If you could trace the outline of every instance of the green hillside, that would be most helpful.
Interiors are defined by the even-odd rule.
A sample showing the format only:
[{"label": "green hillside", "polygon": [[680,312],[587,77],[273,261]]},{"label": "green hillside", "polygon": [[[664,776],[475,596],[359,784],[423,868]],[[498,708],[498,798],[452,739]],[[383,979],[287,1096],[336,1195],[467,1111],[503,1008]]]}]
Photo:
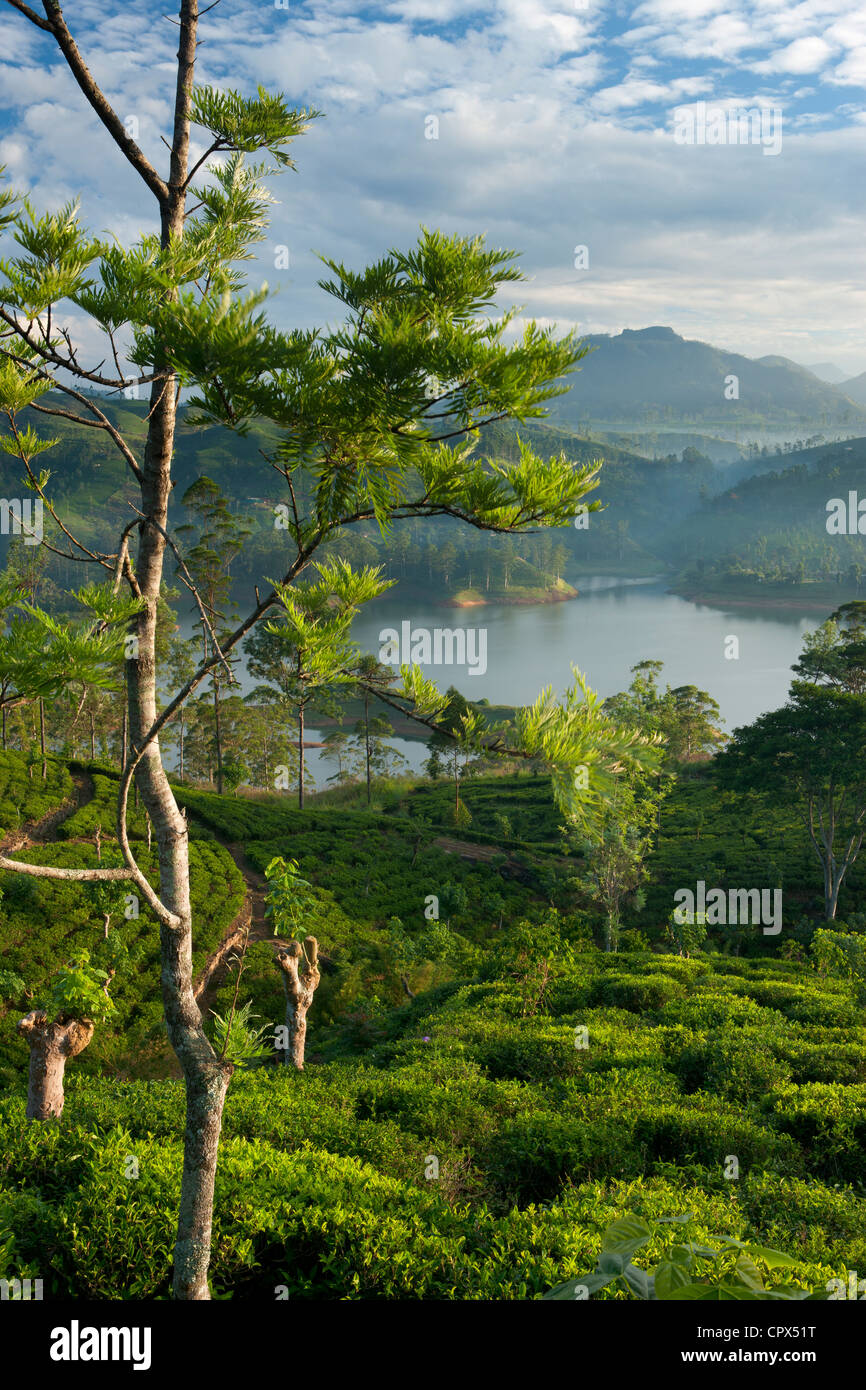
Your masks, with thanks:
[{"label": "green hillside", "polygon": [[866,439],[861,438],[799,451],[775,467],[750,476],[705,501],[693,514],[667,528],[660,540],[674,566],[682,570],[680,584],[686,590],[717,588],[733,591],[757,584],[810,587],[817,606],[833,607],[860,592],[861,578],[858,572],[866,560],[863,535],[828,533],[828,504],[834,497],[847,503],[850,491],[866,497]]},{"label": "green hillside", "polygon": [[[324,975],[310,1015],[307,1071],[300,1073],[269,1062],[235,1072],[226,1105],[215,1209],[213,1285],[216,1296],[261,1300],[283,1285],[292,1299],[534,1298],[593,1264],[604,1227],[627,1212],[654,1218],[692,1211],[700,1240],[729,1235],[783,1250],[796,1259],[794,1282],[819,1286],[866,1262],[866,1198],[862,1178],[866,1013],[855,981],[817,975],[809,950],[818,887],[801,837],[784,810],[772,820],[726,798],[705,771],[680,782],[665,807],[646,905],[629,913],[619,954],[597,950],[597,910],[574,883],[578,862],[564,854],[547,778],[527,775],[469,779],[462,788],[472,823],[456,830],[446,782],[388,793],[370,813],[231,797],[177,787],[191,827],[196,975],[237,917],[245,886],[233,856],[243,846],[247,893],[274,854],[295,856],[314,893],[306,924],[320,937]],[[81,889],[5,874],[0,909],[0,1244],[9,1270],[47,1274],[52,1297],[131,1298],[166,1296],[183,1127],[183,1091],[162,1036],[155,926],[147,914],[118,926],[127,950],[112,986],[119,1011],[68,1070],[63,1122],[35,1125],[23,1121],[25,1049],[14,1021],[38,1003],[49,968],[80,944],[99,951],[103,906]],[[786,951],[754,929],[718,930],[694,958],[673,955],[663,933],[674,887],[703,872],[713,883],[767,883],[784,846]],[[26,851],[40,862],[93,863],[95,825],[107,830],[114,780],[109,771],[71,767],[84,791],[52,838]],[[248,950],[239,994],[267,1024],[279,1023],[285,1001],[266,934]],[[222,1014],[230,1007],[237,981],[229,968],[206,1004]],[[842,908],[855,932],[861,879],[855,876]],[[418,947],[408,967],[395,950],[397,925]],[[43,798],[58,800],[70,786],[57,766]],[[440,900],[440,922],[424,920],[428,893]],[[20,776],[20,759],[4,755],[0,775]],[[136,854],[152,867],[145,842],[137,837]]]}]

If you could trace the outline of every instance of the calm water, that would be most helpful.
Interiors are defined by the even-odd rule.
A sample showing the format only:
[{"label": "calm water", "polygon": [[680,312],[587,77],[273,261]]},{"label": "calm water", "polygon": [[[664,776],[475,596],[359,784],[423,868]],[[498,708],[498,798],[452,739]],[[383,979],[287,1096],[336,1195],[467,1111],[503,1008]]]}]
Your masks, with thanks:
[{"label": "calm water", "polygon": [[[466,666],[422,664],[424,671],[444,689],[453,684],[469,699],[487,698],[494,704],[523,704],[533,701],[548,683],[558,692],[570,684],[573,663],[603,697],[628,688],[631,666],[644,659],[663,660],[662,685],[695,684],[718,700],[728,731],[784,703],[804,632],[815,628],[828,615],[821,610],[811,615],[769,608],[716,609],[665,593],[665,580],[623,580],[600,576],[579,580],[580,598],[563,603],[530,607],[490,606],[460,610],[389,596],[370,605],[353,625],[353,636],[363,650],[379,654],[379,633],[409,620],[412,630],[463,627],[487,630],[486,672],[470,676]],[[417,740],[391,739],[415,771],[426,756],[426,746]],[[312,749],[307,754],[308,766],[320,788],[335,768]],[[739,658],[725,658],[726,641],[731,637],[739,639]],[[238,671],[243,692],[255,685],[244,670]],[[321,736],[312,728],[307,735],[313,741]]]},{"label": "calm water", "polygon": [[[773,609],[716,609],[665,593],[665,580],[623,580],[600,577],[579,580],[580,597],[568,602],[530,607],[489,606],[458,610],[388,598],[371,605],[354,624],[353,636],[365,650],[378,651],[380,631],[389,626],[400,631],[401,620],[410,619],[413,629],[462,626],[487,629],[487,672],[469,675],[467,667],[424,665],[423,670],[443,688],[454,683],[467,698],[488,698],[492,703],[524,704],[533,700],[547,683],[560,691],[571,682],[571,665],[576,665],[603,697],[628,688],[631,666],[644,659],[663,660],[662,684],[695,684],[718,700],[729,730],[785,702],[791,675],[790,668],[801,650],[803,632],[813,629],[828,615],[821,610],[812,615]],[[738,659],[725,657],[726,639],[733,636],[740,642]]]}]

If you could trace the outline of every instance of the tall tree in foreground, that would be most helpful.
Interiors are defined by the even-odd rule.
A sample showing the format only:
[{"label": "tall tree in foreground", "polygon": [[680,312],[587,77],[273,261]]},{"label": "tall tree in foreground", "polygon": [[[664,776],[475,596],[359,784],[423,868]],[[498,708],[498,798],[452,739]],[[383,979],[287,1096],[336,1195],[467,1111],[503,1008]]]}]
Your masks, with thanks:
[{"label": "tall tree in foreground", "polygon": [[[531,323],[509,342],[515,311],[492,316],[500,288],[521,278],[510,253],[428,231],[409,253],[393,251],[359,274],[333,263],[325,290],[348,311],[344,325],[329,331],[276,332],[263,318],[260,296],[246,296],[239,265],[265,233],[268,198],[262,180],[290,162],[285,149],[311,118],[261,89],[255,98],[193,85],[200,15],[197,0],[179,3],[177,80],[167,173],[160,174],[97,86],[55,0],[43,0],[43,12],[7,0],[18,17],[52,39],[115,145],[153,195],[159,230],[130,248],[90,237],[72,206],[39,217],[27,202],[0,206],[20,249],[0,274],[0,351],[10,375],[1,400],[30,487],[64,534],[57,546],[67,558],[100,567],[135,600],[126,655],[127,749],[118,791],[116,829],[125,869],[75,870],[0,860],[4,869],[68,879],[125,876],[160,923],[162,993],[167,1031],[185,1079],[187,1115],[173,1282],[176,1299],[207,1299],[214,1184],[223,1106],[233,1064],[209,1042],[193,992],[188,832],[163,765],[158,736],[193,692],[219,667],[229,675],[229,655],[266,614],[297,615],[292,591],[318,552],[344,528],[373,520],[385,531],[397,517],[449,515],[481,529],[505,534],[570,523],[599,471],[559,457],[544,461],[523,445],[513,465],[471,457],[477,429],[493,419],[539,417],[585,349]],[[287,545],[282,580],[270,586],[229,634],[211,632],[211,651],[192,676],[157,708],[157,635],[166,550],[182,555],[168,520],[179,390],[192,386],[198,417],[244,430],[255,417],[274,422],[282,437],[270,463],[284,480]],[[49,476],[34,470],[29,408],[95,428],[119,450],[139,490],[139,505],[111,552],[99,552],[64,527],[48,492]],[[552,766],[556,792],[574,815],[590,815],[604,799],[616,768],[641,757],[640,741],[599,720],[580,682],[559,701],[549,692],[514,721],[515,748]],[[144,442],[125,436],[82,385],[118,391],[138,383],[151,388]],[[160,878],[153,886],[135,859],[125,825],[132,781],[154,826]],[[404,667],[402,694],[414,717],[432,723],[444,700],[416,668]],[[100,333],[104,340],[89,366],[74,344]],[[190,132],[194,124],[208,133],[202,157],[191,163]],[[206,629],[211,620],[192,579],[180,568]],[[62,670],[62,645],[54,641],[44,660]],[[575,793],[576,765],[590,767],[590,783]],[[120,364],[124,335],[132,339],[129,374]],[[263,152],[271,163],[246,166],[244,156]]]},{"label": "tall tree in foreground", "polygon": [[[158,308],[199,287],[239,285],[236,263],[251,257],[251,247],[262,238],[268,198],[261,184],[269,169],[244,167],[243,155],[267,151],[276,167],[291,165],[285,147],[306,128],[313,113],[290,110],[283,99],[260,90],[255,98],[193,86],[199,26],[199,0],[179,3],[177,72],[167,173],[161,174],[130,134],[94,78],[56,0],[43,0],[42,13],[24,3],[11,5],[21,20],[49,37],[121,155],[131,165],[153,197],[157,231],[132,248],[90,238],[71,205],[42,217],[4,192],[0,221],[11,225],[21,254],[4,266],[0,286],[0,352],[19,380],[8,385],[2,403],[15,417],[26,404],[99,430],[119,451],[141,492],[138,514],[123,528],[114,553],[100,553],[65,531],[57,547],[68,559],[98,565],[142,601],[126,666],[128,718],[125,763],[119,787],[116,829],[130,879],[160,922],[163,996],[168,1034],[185,1076],[188,1114],[174,1272],[174,1296],[184,1299],[207,1299],[213,1188],[223,1102],[232,1068],[217,1057],[206,1036],[192,990],[188,830],[169,786],[157,736],[162,726],[217,664],[230,673],[219,647],[165,707],[158,722],[156,654],[157,616],[167,545],[178,551],[167,532],[179,384],[159,332],[150,341],[147,363],[139,370],[122,364],[122,337],[153,322]],[[153,824],[159,848],[160,880],[157,892],[135,861],[126,834],[126,805],[133,777]],[[150,393],[145,439],[126,438],[85,388],[97,386],[114,392],[148,385]],[[31,468],[28,438],[15,425],[28,483],[56,521],[45,474]],[[76,345],[82,312],[103,341],[91,364],[85,363]],[[192,163],[189,136],[194,124],[208,133],[203,156]],[[40,400],[51,384],[66,398]],[[201,188],[193,181],[207,163],[209,171]],[[76,333],[69,332],[70,310],[75,314]]]}]

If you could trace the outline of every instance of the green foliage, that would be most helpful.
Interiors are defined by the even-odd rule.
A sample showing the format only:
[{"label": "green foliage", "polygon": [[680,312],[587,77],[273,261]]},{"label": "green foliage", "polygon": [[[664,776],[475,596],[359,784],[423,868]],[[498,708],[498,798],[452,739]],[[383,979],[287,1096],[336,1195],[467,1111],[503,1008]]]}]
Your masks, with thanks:
[{"label": "green foliage", "polygon": [[[827,1288],[811,1290],[793,1283],[765,1285],[766,1274],[780,1268],[796,1269],[800,1262],[784,1253],[723,1236],[719,1238],[725,1248],[721,1251],[694,1241],[689,1230],[694,1218],[690,1214],[657,1218],[651,1225],[635,1215],[626,1215],[611,1224],[603,1234],[601,1250],[595,1270],[554,1287],[544,1298],[561,1301],[587,1298],[609,1286],[619,1284],[632,1295],[641,1300],[738,1301],[827,1299]],[[662,1258],[651,1273],[632,1264],[632,1256],[651,1241],[665,1220],[675,1226]],[[712,1265],[709,1279],[699,1277]]]},{"label": "green foliage", "polygon": [[[6,575],[0,585],[0,679],[5,703],[11,703],[15,697],[29,699],[48,696],[69,698],[71,691],[87,689],[116,690],[122,685],[119,676],[129,623],[141,606],[141,599],[123,599],[110,584],[84,586],[72,596],[85,615],[64,620],[22,597]],[[35,489],[42,495],[42,486]]]},{"label": "green foliage", "polygon": [[298,863],[294,860],[287,861],[278,856],[271,860],[264,870],[270,886],[267,895],[265,915],[273,920],[275,936],[282,935],[302,941],[308,933],[302,924],[302,919],[311,905],[311,899],[307,891],[312,885],[300,876]]},{"label": "green foliage", "polygon": [[661,1008],[670,1001],[684,995],[684,985],[660,972],[635,978],[629,974],[611,973],[600,977],[591,995],[592,1001],[641,1013]]},{"label": "green foliage", "polygon": [[24,979],[19,975],[7,970],[0,970],[0,1000],[15,1002],[23,995],[26,987]]},{"label": "green foliage", "polygon": [[[550,1185],[544,1203],[516,1206],[508,1197],[490,1202],[491,1188],[480,1187],[478,1159],[499,1131],[517,1164],[530,1124],[514,1129],[530,1094],[525,1083],[488,1081],[443,1043],[417,1040],[413,1054],[382,1073],[375,1065],[352,1062],[309,1068],[301,1088],[280,1068],[241,1072],[233,1078],[226,1105],[214,1217],[214,1291],[240,1301],[259,1300],[284,1283],[293,1299],[520,1299],[539,1296],[594,1264],[605,1228],[630,1212],[658,1231],[643,1250],[652,1270],[671,1248],[665,1217],[687,1205],[693,1214],[690,1242],[719,1252],[709,1268],[731,1269],[720,1237],[791,1253],[795,1282],[808,1290],[861,1265],[866,1247],[866,1204],[856,1192],[768,1172],[743,1172],[736,1191],[709,1167],[658,1164],[656,1172],[585,1173],[576,1181]],[[184,1092],[180,1082],[112,1082],[75,1074],[69,1078],[63,1126],[25,1126],[23,1095],[0,1097],[0,1219],[14,1242],[17,1268],[53,1250],[46,1292],[55,1297],[148,1298],[167,1294],[170,1261],[165,1213],[177,1197]],[[535,1143],[554,1140],[563,1123],[532,1099]],[[616,1130],[609,1115],[606,1128],[583,1120],[600,1161]],[[612,1074],[606,1104],[615,1092],[627,1115],[635,1093],[622,1087],[627,1071]],[[424,1180],[425,1156],[440,1156],[440,1180]],[[632,1297],[622,1283],[606,1287],[601,1297]],[[126,1177],[129,1154],[139,1158],[139,1178]]]},{"label": "green foliage", "polygon": [[821,928],[816,931],[811,944],[811,954],[820,975],[834,975],[866,984],[866,938],[861,934],[850,934]]},{"label": "green foliage", "polygon": [[723,738],[719,728],[720,712],[718,703],[707,693],[690,684],[672,689],[669,684],[662,693],[655,683],[663,668],[661,661],[644,660],[631,668],[633,679],[628,691],[608,698],[604,704],[618,722],[660,735],[664,741],[666,759],[672,763],[715,752]]},{"label": "green foliage", "polygon": [[769,1092],[790,1080],[790,1068],[776,1053],[777,1038],[766,1029],[746,1029],[733,1036],[699,1036],[692,1041],[679,1037],[670,1039],[673,1066],[686,1092],[705,1090],[736,1100],[751,1101]]},{"label": "green foliage", "polygon": [[678,907],[672,911],[667,923],[666,935],[676,948],[679,955],[689,957],[693,951],[700,949],[707,937],[706,912],[694,912],[682,907]]},{"label": "green foliage", "polygon": [[271,1055],[273,1048],[266,1040],[270,1031],[268,1023],[255,1027],[252,1021],[257,1015],[251,1014],[252,1001],[248,1000],[225,1018],[213,1010],[214,1023],[213,1030],[215,1050],[220,1059],[239,1067],[249,1067]]},{"label": "green foliage", "polygon": [[0,754],[0,828],[6,833],[21,828],[28,822],[39,820],[72,797],[73,784],[66,765],[53,758],[47,760],[46,779],[42,780],[39,770],[34,771],[24,754],[9,751]]},{"label": "green foliage", "polygon": [[113,1015],[115,1008],[104,989],[110,977],[108,973],[91,964],[89,951],[83,949],[73,953],[66,964],[59,967],[52,976],[45,1006],[50,1019],[56,1016],[91,1020],[101,1022]]},{"label": "green foliage", "polygon": [[[246,98],[236,91],[196,85],[193,90],[190,105],[190,118],[194,123],[207,129],[213,137],[212,149],[249,153],[267,150],[279,166],[293,168],[293,162],[283,148],[304,132],[319,113],[312,110],[295,111],[287,107],[283,96],[270,94],[262,87],[258,87],[256,98]],[[235,211],[232,216],[221,218],[230,225],[238,217]]]}]

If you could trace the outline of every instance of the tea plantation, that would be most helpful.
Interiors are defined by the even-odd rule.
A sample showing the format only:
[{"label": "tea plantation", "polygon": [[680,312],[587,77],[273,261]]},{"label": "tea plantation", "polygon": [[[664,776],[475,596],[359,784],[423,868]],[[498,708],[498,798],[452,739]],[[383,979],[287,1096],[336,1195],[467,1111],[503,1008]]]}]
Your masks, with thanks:
[{"label": "tea plantation", "polygon": [[[463,792],[473,821],[455,831],[445,786],[396,790],[371,811],[292,807],[177,788],[191,829],[197,972],[238,914],[245,886],[227,846],[241,846],[255,871],[278,855],[294,857],[314,896],[306,925],[321,941],[323,978],[311,1010],[305,1072],[266,1062],[234,1071],[226,1105],[216,1193],[212,1274],[214,1295],[239,1299],[530,1299],[594,1265],[604,1228],[626,1213],[653,1218],[691,1212],[699,1240],[731,1235],[783,1251],[798,1261],[790,1277],[805,1289],[866,1266],[866,1015],[858,981],[818,974],[809,947],[818,884],[793,817],[763,826],[716,790],[706,775],[683,781],[666,802],[645,907],[630,909],[623,951],[599,951],[592,904],[576,890],[545,779],[524,775],[466,782]],[[127,950],[110,988],[119,1010],[68,1069],[63,1121],[28,1125],[24,1120],[26,1049],[13,1028],[22,1011],[36,1006],[51,966],[76,944],[100,945],[105,907],[85,888],[3,874],[0,910],[0,1272],[44,1278],[53,1296],[118,1299],[168,1296],[184,1122],[183,1090],[161,1031],[156,926],[147,913],[117,922]],[[772,856],[784,863],[794,911],[779,942],[743,928],[687,958],[675,955],[663,934],[673,889],[702,875],[711,883],[766,884]],[[112,775],[92,768],[94,796],[58,828],[59,841],[26,850],[56,863],[93,863],[96,823],[110,848]],[[262,1023],[280,1023],[284,997],[270,942],[260,939],[248,951],[239,991]],[[229,1009],[236,980],[229,972],[212,1002],[218,1013]],[[857,876],[844,906],[856,927]],[[439,922],[424,916],[431,894],[439,900]],[[154,865],[141,838],[135,849],[150,872]],[[615,1286],[596,1297],[628,1297]],[[57,773],[55,798],[69,791]]]}]

